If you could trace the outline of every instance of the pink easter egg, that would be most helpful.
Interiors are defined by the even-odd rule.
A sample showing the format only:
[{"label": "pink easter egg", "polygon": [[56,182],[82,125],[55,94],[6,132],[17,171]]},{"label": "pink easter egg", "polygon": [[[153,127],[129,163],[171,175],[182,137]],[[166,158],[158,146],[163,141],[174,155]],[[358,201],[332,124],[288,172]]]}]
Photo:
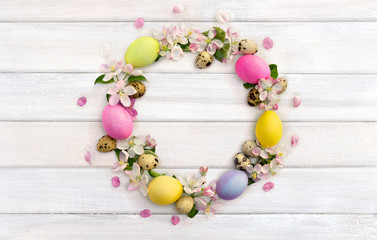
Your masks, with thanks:
[{"label": "pink easter egg", "polygon": [[133,128],[133,123],[132,119],[130,115],[124,107],[119,104],[118,104],[114,106],[108,105],[104,108],[102,115],[102,123],[103,127],[107,134],[113,138],[118,140],[122,140],[127,138],[132,134]]},{"label": "pink easter egg", "polygon": [[235,68],[237,74],[243,81],[249,83],[256,84],[258,83],[258,79],[265,79],[269,77],[271,73],[270,70],[269,65],[262,59],[261,58],[254,55],[245,55],[241,57],[240,57],[236,63]]}]

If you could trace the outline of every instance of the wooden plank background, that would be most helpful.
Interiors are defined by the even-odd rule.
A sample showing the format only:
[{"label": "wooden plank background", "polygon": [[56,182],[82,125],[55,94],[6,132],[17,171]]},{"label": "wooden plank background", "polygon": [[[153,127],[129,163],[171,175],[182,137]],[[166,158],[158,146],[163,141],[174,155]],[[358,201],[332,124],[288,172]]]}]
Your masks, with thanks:
[{"label": "wooden plank background", "polygon": [[[261,1],[251,0],[227,1],[203,0],[178,2],[188,7],[184,14],[173,14],[172,9],[176,2],[168,0],[154,1],[80,0],[76,1],[2,0],[0,6],[0,239],[163,239],[192,238],[241,239],[377,239],[377,94],[377,4],[375,0],[311,0]],[[107,86],[94,86],[93,81],[99,74],[99,64],[103,61],[99,54],[100,47],[106,43],[111,44],[114,57],[122,58],[127,46],[137,37],[151,34],[152,29],[160,29],[164,23],[176,24],[183,23],[204,30],[214,25],[225,26],[214,22],[214,12],[219,9],[226,9],[230,14],[232,26],[241,32],[242,37],[254,39],[261,46],[258,55],[279,66],[280,74],[287,77],[289,84],[288,90],[282,96],[281,106],[278,113],[283,121],[284,129],[283,143],[288,147],[291,134],[300,135],[299,147],[290,150],[284,169],[272,179],[276,186],[269,194],[262,191],[263,182],[253,185],[238,199],[225,203],[225,209],[210,221],[200,214],[194,220],[181,215],[181,223],[174,227],[170,222],[175,206],[155,206],[137,192],[130,192],[125,189],[126,178],[122,174],[111,172],[111,166],[115,160],[114,154],[99,154],[94,151],[97,139],[104,134],[100,121],[101,110],[105,105],[104,96]],[[210,166],[209,179],[218,177],[232,167],[232,156],[239,151],[243,141],[253,138],[253,129],[261,112],[249,107],[245,101],[247,93],[234,71],[234,64],[223,65],[217,62],[205,70],[196,70],[193,64],[194,55],[188,54],[178,62],[162,60],[143,69],[148,80],[146,96],[137,101],[138,121],[135,125],[135,134],[151,134],[157,138],[161,172],[184,174],[203,165]],[[274,47],[270,50],[263,50],[261,41],[267,36],[273,39]],[[292,108],[292,97],[298,94],[303,97],[303,105],[297,109]],[[145,26],[140,30],[133,28],[133,21],[138,17],[145,17]],[[93,165],[89,166],[82,158],[87,149],[93,152]],[[146,207],[153,211],[152,218],[142,219],[137,215]],[[122,184],[117,190],[111,186],[110,178],[115,175],[120,177]],[[89,102],[81,108],[75,104],[79,96],[86,96]]]}]

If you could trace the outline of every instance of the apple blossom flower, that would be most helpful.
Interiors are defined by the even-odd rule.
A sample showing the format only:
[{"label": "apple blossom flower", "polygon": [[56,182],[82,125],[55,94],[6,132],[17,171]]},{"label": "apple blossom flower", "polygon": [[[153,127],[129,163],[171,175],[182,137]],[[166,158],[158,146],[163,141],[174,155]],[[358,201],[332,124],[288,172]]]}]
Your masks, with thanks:
[{"label": "apple blossom flower", "polygon": [[127,163],[128,158],[128,154],[126,151],[127,157],[126,161],[125,158],[126,157],[120,157],[122,156],[120,155],[125,156],[124,153],[120,152],[119,154],[119,158],[120,160],[114,163],[112,167],[113,167],[113,172],[124,171],[124,170],[128,165],[128,161]]},{"label": "apple blossom flower", "polygon": [[282,86],[276,81],[272,78],[270,77],[266,79],[259,79],[258,84],[256,87],[258,90],[260,94],[259,97],[261,101],[265,101],[267,98],[273,105],[279,100],[278,97],[278,93],[282,88]]},{"label": "apple blossom flower", "polygon": [[212,180],[208,185],[203,191],[203,195],[207,197],[210,197],[213,201],[217,201],[218,197],[218,195],[216,193],[217,181],[219,180]]},{"label": "apple blossom flower", "polygon": [[142,75],[142,70],[134,70],[134,69],[133,65],[129,64],[127,64],[122,67],[122,72],[126,73],[126,76],[133,75],[133,76],[137,76]]},{"label": "apple blossom flower", "polygon": [[121,152],[125,154],[127,156],[128,153],[128,157],[133,158],[136,154],[138,155],[142,155],[144,152],[145,138],[144,138],[141,136],[138,137],[132,136],[124,140],[118,140],[117,143],[117,148],[122,150]]},{"label": "apple blossom flower", "polygon": [[128,190],[133,191],[137,190],[138,188],[142,192],[143,196],[146,196],[148,192],[147,187],[148,179],[148,175],[146,171],[142,171],[144,172],[141,174],[140,167],[137,163],[134,163],[132,169],[132,171],[126,170],[124,174],[130,177],[130,182],[128,186]]},{"label": "apple blossom flower", "polygon": [[199,168],[201,175],[206,175],[206,174],[208,171],[208,167],[206,166],[202,166],[201,168],[200,166],[200,170]]},{"label": "apple blossom flower", "polygon": [[204,197],[197,197],[194,199],[195,205],[197,210],[203,210],[205,214],[208,218],[212,218],[216,212],[223,209],[223,204],[217,201],[213,201],[212,199],[208,200]]},{"label": "apple blossom flower", "polygon": [[215,39],[215,37],[217,34],[217,30],[214,28],[212,28],[212,29],[208,31],[208,38],[206,39],[207,45],[206,51],[211,55],[214,55],[216,51],[217,50],[222,48],[223,47],[223,43],[221,40],[217,39]]},{"label": "apple blossom flower", "polygon": [[119,75],[122,71],[124,64],[122,61],[117,61],[113,60],[110,64],[101,64],[100,67],[102,72],[106,73],[103,79],[103,81],[108,81]]},{"label": "apple blossom flower", "polygon": [[193,173],[188,173],[186,177],[186,179],[179,177],[178,178],[179,182],[183,185],[185,193],[190,194],[196,193],[201,191],[201,187],[204,183],[205,179],[205,176],[202,176],[198,178],[195,177]]},{"label": "apple blossom flower", "polygon": [[251,165],[246,166],[246,171],[250,173],[251,175],[251,177],[254,181],[267,179],[268,177],[268,173],[270,169],[270,168],[269,164],[264,164],[263,166],[260,164],[256,164],[254,167]]},{"label": "apple blossom flower", "polygon": [[255,146],[252,150],[252,152],[255,156],[259,156],[265,159],[268,159],[269,157],[268,150],[270,149],[264,148],[263,148],[259,142],[260,141],[256,141],[256,148]]},{"label": "apple blossom flower", "polygon": [[150,134],[149,136],[148,134],[146,138],[147,144],[149,147],[149,148],[154,149],[152,148],[156,147],[157,143],[155,138],[151,138]]},{"label": "apple blossom flower", "polygon": [[112,88],[110,88],[107,92],[107,94],[110,94],[111,96],[109,100],[109,104],[113,106],[119,103],[120,100],[121,104],[125,107],[129,107],[131,105],[131,101],[129,97],[130,96],[138,92],[136,90],[133,86],[126,86],[126,84],[124,80],[119,80],[121,81],[116,82],[116,86]]}]

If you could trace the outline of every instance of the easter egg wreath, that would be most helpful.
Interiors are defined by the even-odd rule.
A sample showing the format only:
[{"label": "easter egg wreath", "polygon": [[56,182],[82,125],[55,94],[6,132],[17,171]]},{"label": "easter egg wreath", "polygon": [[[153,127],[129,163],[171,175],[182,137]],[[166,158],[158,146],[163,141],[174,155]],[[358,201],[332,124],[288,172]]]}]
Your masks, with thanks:
[{"label": "easter egg wreath", "polygon": [[[127,49],[124,62],[112,60],[110,64],[101,64],[101,70],[105,73],[95,80],[95,84],[115,84],[107,92],[106,98],[109,104],[103,109],[102,120],[103,127],[107,134],[100,139],[97,144],[97,151],[106,152],[114,151],[118,160],[113,167],[115,171],[123,171],[130,179],[128,190],[141,190],[142,194],[158,205],[166,205],[175,203],[177,212],[193,217],[201,210],[209,217],[223,208],[221,200],[231,200],[236,198],[244,192],[247,186],[273,175],[282,165],[283,149],[279,144],[283,130],[279,116],[273,110],[278,110],[279,95],[287,89],[287,80],[278,77],[277,66],[273,64],[269,65],[261,58],[255,55],[259,49],[253,40],[245,39],[239,41],[239,33],[229,28],[225,31],[219,27],[214,27],[205,32],[182,26],[165,26],[161,32],[154,32],[154,37],[142,37],[135,40]],[[200,167],[198,176],[192,173],[183,178],[173,175],[159,173],[154,170],[158,165],[160,160],[156,152],[156,140],[149,136],[133,136],[133,123],[136,119],[137,112],[134,108],[135,100],[143,96],[146,90],[145,84],[146,79],[137,68],[146,66],[157,61],[162,57],[169,59],[178,60],[186,52],[196,53],[195,66],[201,69],[209,67],[215,59],[223,63],[230,63],[235,56],[241,54],[235,65],[236,74],[244,81],[244,87],[249,90],[247,101],[249,105],[265,111],[257,121],[255,132],[256,140],[246,141],[242,146],[242,151],[234,155],[234,163],[237,170],[232,170],[225,173],[217,180],[212,180],[207,184],[206,179],[207,167]]]}]

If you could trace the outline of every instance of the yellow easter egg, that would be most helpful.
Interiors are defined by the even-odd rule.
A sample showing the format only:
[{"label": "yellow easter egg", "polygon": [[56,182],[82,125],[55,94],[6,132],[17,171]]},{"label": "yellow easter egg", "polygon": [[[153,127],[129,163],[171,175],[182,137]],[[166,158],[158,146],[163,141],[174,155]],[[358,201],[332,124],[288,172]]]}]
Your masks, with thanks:
[{"label": "yellow easter egg", "polygon": [[283,130],[281,121],[278,115],[273,111],[265,111],[258,120],[256,126],[256,137],[262,146],[268,147],[272,147],[279,143],[280,140],[282,136],[282,132]]},{"label": "yellow easter egg", "polygon": [[127,64],[131,64],[135,67],[141,67],[146,66],[154,62],[156,59],[158,55],[159,51],[159,44],[157,40],[151,37],[142,37],[137,39],[133,42],[131,44],[128,48],[125,55],[125,61]]},{"label": "yellow easter egg", "polygon": [[183,192],[183,188],[179,181],[172,177],[168,176],[161,176],[157,177],[151,181],[148,187],[148,196],[153,203],[160,205],[168,205],[173,203],[177,201],[181,196]]}]

